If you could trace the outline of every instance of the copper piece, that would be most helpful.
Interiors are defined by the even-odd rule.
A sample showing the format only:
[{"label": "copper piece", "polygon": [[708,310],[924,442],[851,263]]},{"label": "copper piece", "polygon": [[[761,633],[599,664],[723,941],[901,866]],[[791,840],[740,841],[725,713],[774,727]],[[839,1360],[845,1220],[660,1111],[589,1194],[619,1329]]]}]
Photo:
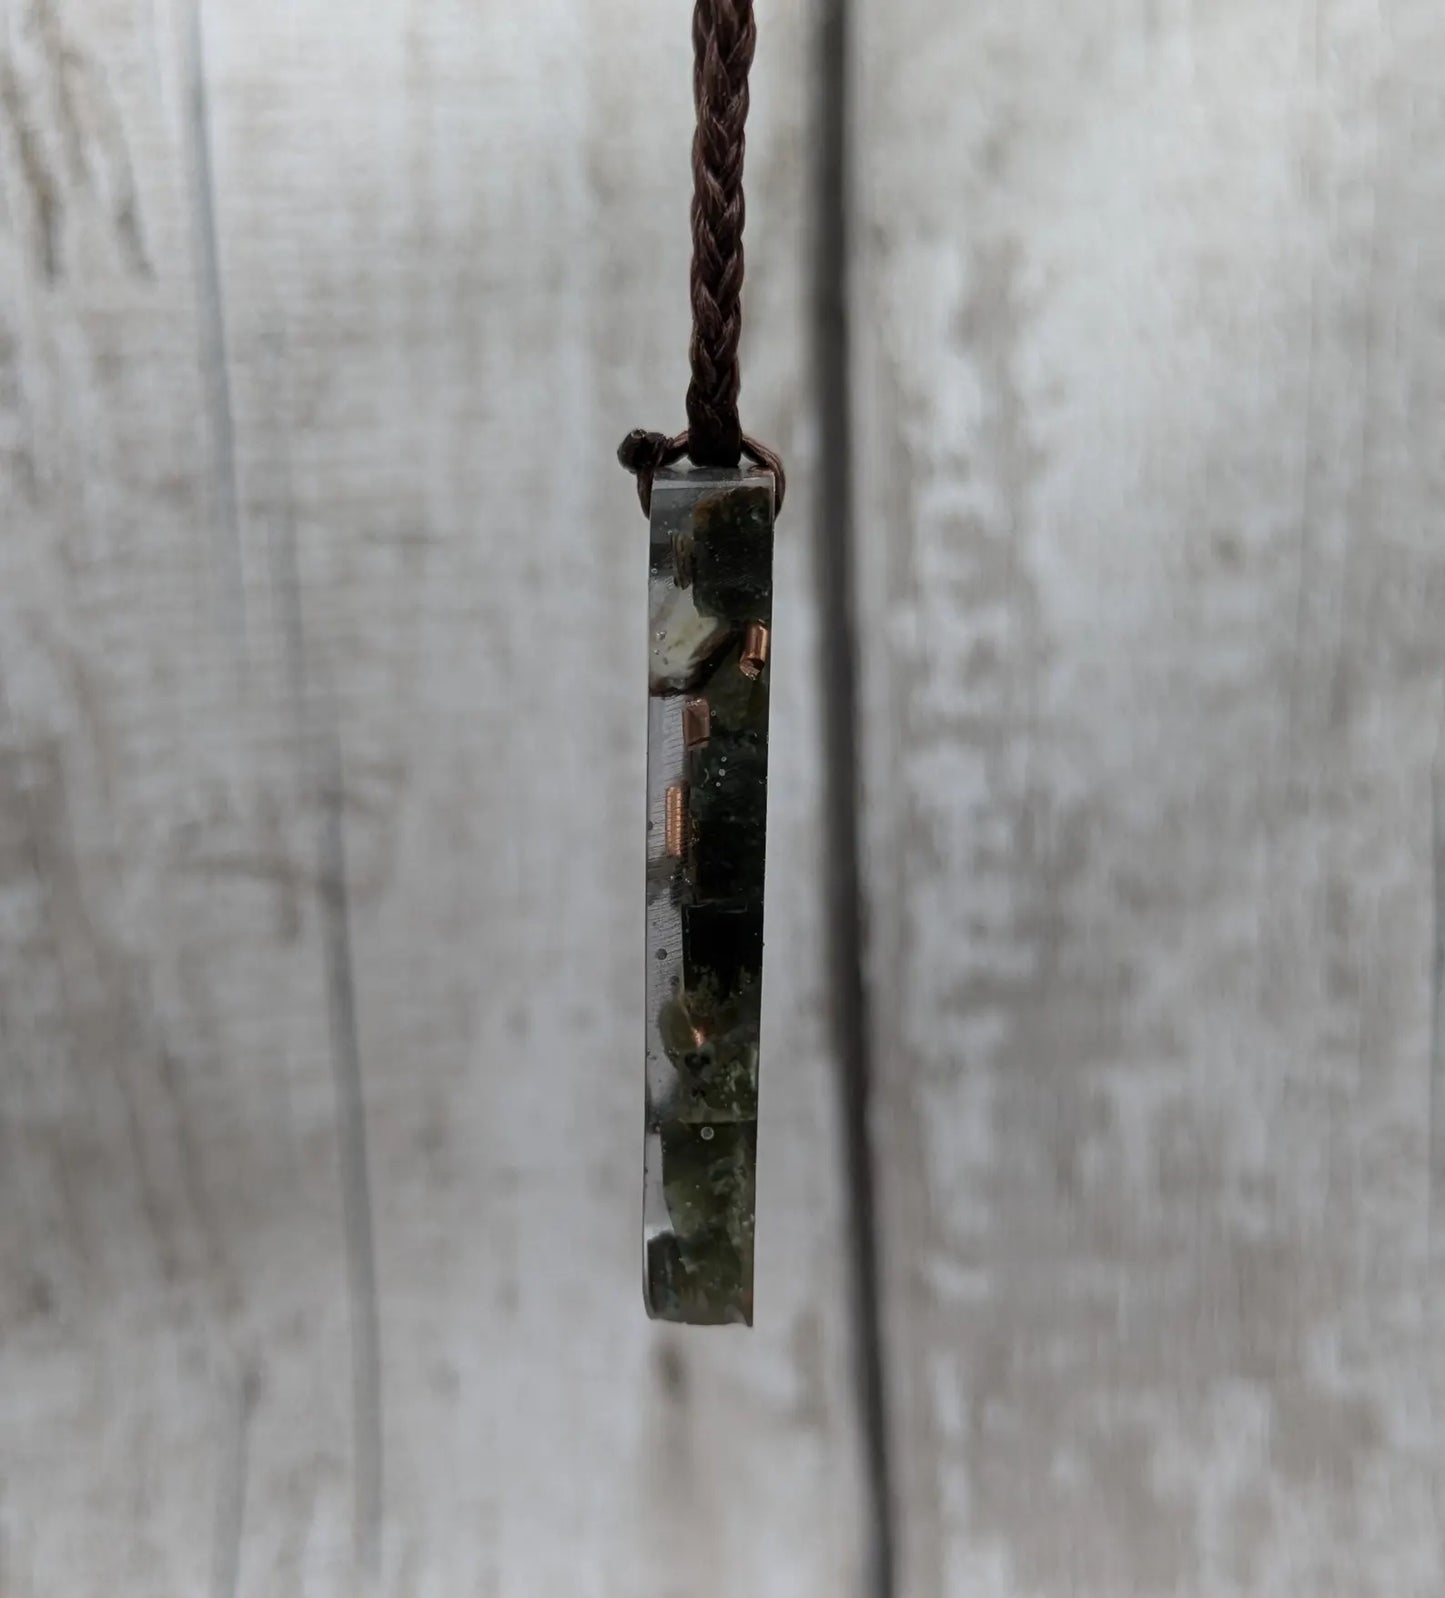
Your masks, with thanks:
[{"label": "copper piece", "polygon": [[770,639],[769,629],[760,622],[747,624],[739,666],[744,675],[755,680],[760,677],[768,659]]},{"label": "copper piece", "polygon": [[682,728],[685,747],[690,751],[708,743],[711,733],[711,711],[709,703],[705,699],[693,698],[684,702],[682,717]]},{"label": "copper piece", "polygon": [[690,587],[693,579],[693,561],[694,539],[691,533],[675,533],[672,539],[674,578],[677,587],[684,590]]},{"label": "copper piece", "polygon": [[688,813],[686,784],[674,784],[667,789],[665,804],[665,838],[667,854],[675,859],[681,859],[687,854],[687,829]]},{"label": "copper piece", "polygon": [[692,1038],[695,1048],[701,1050],[707,1043],[712,1035],[713,1028],[708,1018],[689,1013],[688,1019]]}]

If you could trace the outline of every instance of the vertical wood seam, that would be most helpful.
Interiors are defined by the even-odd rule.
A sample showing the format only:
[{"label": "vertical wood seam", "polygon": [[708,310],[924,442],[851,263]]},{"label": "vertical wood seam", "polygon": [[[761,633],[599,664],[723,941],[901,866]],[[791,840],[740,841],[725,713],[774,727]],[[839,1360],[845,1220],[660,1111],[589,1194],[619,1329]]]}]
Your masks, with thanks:
[{"label": "vertical wood seam", "polygon": [[1445,717],[1441,720],[1432,775],[1432,907],[1431,996],[1427,1104],[1426,1216],[1427,1330],[1433,1335],[1440,1310],[1441,1274],[1440,1182],[1445,1171],[1445,1068]]},{"label": "vertical wood seam", "polygon": [[861,875],[858,656],[853,538],[851,362],[848,255],[850,236],[848,129],[849,0],[821,0],[817,48],[818,142],[814,279],[814,381],[819,433],[816,540],[823,734],[827,955],[840,1109],[842,1175],[848,1207],[854,1361],[867,1504],[866,1591],[870,1598],[892,1598],[896,1588],[894,1514],[870,1108],[873,1073],[870,1000],[865,985],[865,933]]},{"label": "vertical wood seam", "polygon": [[285,489],[273,554],[273,577],[283,608],[283,630],[296,724],[301,781],[319,805],[316,863],[326,981],[351,1346],[354,1497],[354,1550],[359,1567],[369,1578],[379,1574],[385,1509],[385,1476],[381,1338],[374,1218],[357,1000],[345,831],[344,759],[335,693],[315,691],[308,657],[301,574],[287,454],[280,465]]},{"label": "vertical wood seam", "polygon": [[318,855],[336,1103],[338,1147],[351,1321],[356,1535],[357,1563],[370,1574],[379,1567],[384,1496],[380,1329],[373,1212],[359,1032],[342,791],[343,773],[338,730],[333,716],[328,719],[322,787]]},{"label": "vertical wood seam", "polygon": [[251,1424],[259,1388],[259,1373],[255,1367],[243,1365],[235,1374],[234,1391],[231,1395],[217,1468],[217,1490],[213,1541],[211,1592],[214,1598],[236,1598],[240,1585],[249,1478]]},{"label": "vertical wood seam", "polygon": [[196,287],[202,375],[210,431],[218,499],[213,526],[226,616],[238,662],[245,661],[247,628],[235,431],[212,156],[210,103],[206,72],[203,0],[192,0],[187,84],[192,152],[192,197],[196,260]]}]

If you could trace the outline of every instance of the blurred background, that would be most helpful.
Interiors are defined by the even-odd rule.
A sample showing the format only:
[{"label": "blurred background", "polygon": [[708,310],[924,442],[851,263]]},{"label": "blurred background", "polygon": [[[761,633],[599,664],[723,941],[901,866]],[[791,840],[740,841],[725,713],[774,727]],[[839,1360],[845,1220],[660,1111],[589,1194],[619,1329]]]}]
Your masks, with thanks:
[{"label": "blurred background", "polygon": [[[684,0],[2,0],[0,86],[0,1592],[6,1596],[763,1598],[1433,1598],[1442,1591],[1441,935],[1445,675],[1445,11],[1416,0],[762,0],[750,141],[744,419],[792,468],[779,549],[756,1333],[687,1333],[648,1325],[639,1304],[645,526],[612,451],[626,429],[683,424],[692,59]],[[863,989],[846,957],[850,822],[861,830]],[[859,694],[842,733],[829,712],[851,669]]]}]

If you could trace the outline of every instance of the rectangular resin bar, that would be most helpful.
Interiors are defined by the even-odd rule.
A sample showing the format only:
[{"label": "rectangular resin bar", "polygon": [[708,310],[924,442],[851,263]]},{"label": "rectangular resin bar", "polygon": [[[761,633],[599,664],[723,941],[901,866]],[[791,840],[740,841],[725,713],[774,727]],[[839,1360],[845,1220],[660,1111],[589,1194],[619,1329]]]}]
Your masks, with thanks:
[{"label": "rectangular resin bar", "polygon": [[680,468],[658,471],[652,490],[649,599],[646,1120],[643,1276],[648,1313],[657,1319],[694,1324],[751,1324],[768,752],[768,699],[774,508],[774,478],[764,471]]}]

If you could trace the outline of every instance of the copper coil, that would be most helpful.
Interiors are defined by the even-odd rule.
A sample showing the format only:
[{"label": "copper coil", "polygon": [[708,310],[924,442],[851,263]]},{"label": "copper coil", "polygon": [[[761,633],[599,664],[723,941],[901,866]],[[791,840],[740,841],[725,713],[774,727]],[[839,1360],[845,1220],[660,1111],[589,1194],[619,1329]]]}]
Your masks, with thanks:
[{"label": "copper coil", "polygon": [[667,789],[665,801],[665,842],[667,854],[674,859],[683,859],[687,852],[687,832],[688,816],[687,789],[685,784],[674,784]]}]

